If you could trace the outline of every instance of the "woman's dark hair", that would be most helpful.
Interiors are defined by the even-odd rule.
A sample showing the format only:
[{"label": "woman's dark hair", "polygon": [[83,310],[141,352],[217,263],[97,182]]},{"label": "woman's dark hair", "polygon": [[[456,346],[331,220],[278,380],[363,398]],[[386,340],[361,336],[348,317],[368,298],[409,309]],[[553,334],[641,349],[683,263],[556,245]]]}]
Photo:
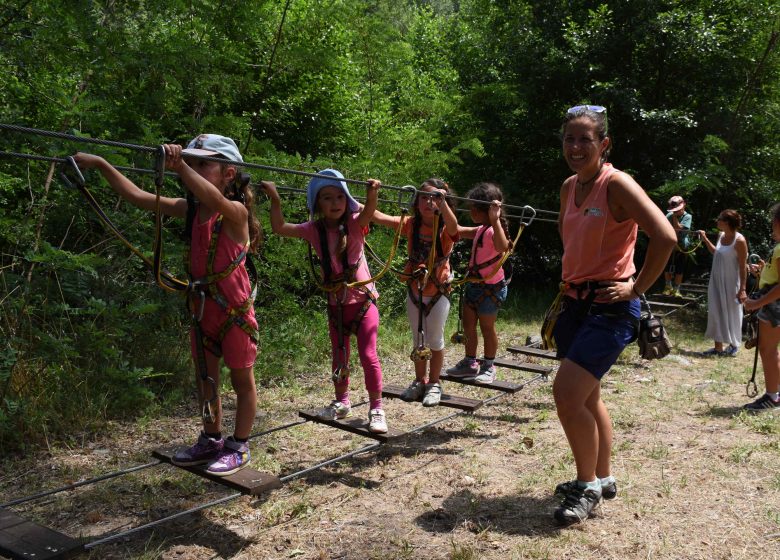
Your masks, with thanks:
[{"label": "woman's dark hair", "polygon": [[612,148],[612,144],[608,129],[608,121],[606,111],[601,112],[597,112],[587,108],[587,106],[583,106],[574,110],[567,111],[560,132],[562,138],[565,133],[566,128],[569,122],[579,118],[587,118],[594,122],[596,130],[600,141],[608,137],[610,138],[610,142],[604,151],[601,157],[602,163],[607,161]]},{"label": "woman's dark hair", "polygon": [[736,211],[732,209],[727,209],[720,212],[719,218],[727,223],[731,229],[735,230],[739,230],[742,226],[742,219],[740,214]]},{"label": "woman's dark hair", "polygon": [[254,253],[258,253],[263,241],[263,233],[258,219],[255,214],[254,207],[256,198],[251,185],[251,176],[237,169],[235,178],[233,184],[228,187],[230,189],[226,194],[229,199],[242,202],[248,210],[248,223],[250,246],[250,252]]},{"label": "woman's dark hair", "polygon": [[[483,202],[487,204],[471,203],[479,206],[480,210],[488,211],[489,203],[496,201],[503,202],[503,194],[500,187],[496,184],[487,182],[478,183],[467,192],[466,198],[476,201]],[[508,224],[502,211],[499,220],[502,228],[507,238],[510,239]]]}]

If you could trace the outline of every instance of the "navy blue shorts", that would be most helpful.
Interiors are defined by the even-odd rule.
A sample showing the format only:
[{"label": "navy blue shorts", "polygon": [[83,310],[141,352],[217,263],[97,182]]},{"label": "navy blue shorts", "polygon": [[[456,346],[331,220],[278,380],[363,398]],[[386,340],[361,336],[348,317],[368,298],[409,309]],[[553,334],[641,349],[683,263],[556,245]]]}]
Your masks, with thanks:
[{"label": "navy blue shorts", "polygon": [[[503,282],[495,284],[476,283],[468,282],[464,292],[464,303],[477,310],[477,315],[496,315],[501,305],[505,302],[508,291],[507,285]],[[493,297],[488,294],[492,293]]]},{"label": "navy blue shorts", "polygon": [[602,378],[616,361],[625,347],[636,338],[640,313],[640,300],[636,299],[612,304],[593,303],[588,314],[584,312],[576,299],[566,297],[554,327],[553,334],[557,348],[557,354],[560,359],[567,358],[588,371],[598,379]]}]

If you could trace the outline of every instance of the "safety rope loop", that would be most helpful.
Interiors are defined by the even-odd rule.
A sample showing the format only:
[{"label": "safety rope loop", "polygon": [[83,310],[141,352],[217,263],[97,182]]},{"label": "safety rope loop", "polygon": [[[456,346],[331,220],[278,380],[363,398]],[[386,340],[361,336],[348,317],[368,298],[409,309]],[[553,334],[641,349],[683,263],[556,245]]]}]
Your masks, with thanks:
[{"label": "safety rope loop", "polygon": [[[75,160],[72,156],[68,156],[63,160],[63,164],[60,170],[60,177],[67,188],[81,190],[85,188],[85,180],[83,175]],[[72,180],[68,175],[68,171],[73,174]]]}]

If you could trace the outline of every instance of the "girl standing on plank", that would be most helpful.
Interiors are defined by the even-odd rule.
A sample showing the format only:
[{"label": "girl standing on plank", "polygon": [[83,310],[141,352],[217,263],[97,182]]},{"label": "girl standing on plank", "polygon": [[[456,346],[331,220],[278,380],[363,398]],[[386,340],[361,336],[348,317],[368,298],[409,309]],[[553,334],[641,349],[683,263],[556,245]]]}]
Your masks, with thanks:
[{"label": "girl standing on plank", "polygon": [[[184,185],[195,196],[194,208],[183,198],[159,197],[159,212],[183,219],[192,217],[189,256],[186,262],[191,278],[199,281],[200,290],[189,293],[192,310],[202,309],[201,317],[191,331],[191,348],[195,364],[204,363],[207,371],[207,380],[198,379],[201,398],[211,391],[215,405],[210,415],[204,414],[203,429],[196,443],[189,448],[178,450],[172,459],[173,464],[184,466],[206,464],[209,473],[219,476],[231,475],[249,464],[251,457],[248,442],[256,411],[256,391],[253,367],[257,351],[257,323],[255,319],[251,286],[245,263],[249,251],[256,252],[260,238],[260,225],[253,213],[254,197],[246,175],[239,174],[233,162],[244,162],[233,139],[213,134],[202,134],[191,141],[186,149],[174,144],[164,145],[166,168],[178,173]],[[73,158],[81,168],[97,168],[116,192],[133,205],[152,212],[158,209],[156,195],[139,188],[101,157],[78,152]],[[222,410],[218,390],[220,382],[220,356],[230,370],[231,381],[236,394],[236,414],[234,434],[227,438],[222,438]],[[225,163],[192,158],[187,156],[206,156],[223,159]]]},{"label": "girl standing on plank", "polygon": [[[351,195],[341,173],[332,169],[325,169],[317,174],[330,177],[313,177],[307,186],[307,204],[312,220],[296,225],[285,222],[278,193],[273,182],[260,183],[271,201],[270,216],[273,232],[282,236],[305,239],[315,248],[321,264],[324,286],[364,281],[371,278],[364,252],[365,236],[377,203],[380,181],[368,179],[366,203],[362,208]],[[317,414],[324,420],[342,419],[351,416],[348,369],[351,332],[356,335],[358,351],[370,400],[368,430],[374,433],[386,433],[388,429],[382,403],[382,372],[376,348],[379,318],[376,302],[378,293],[373,282],[357,287],[341,287],[328,293],[329,330],[332,346],[332,359],[335,399]]]},{"label": "girl standing on plank", "polygon": [[[431,178],[423,182],[414,199],[412,218],[404,222],[402,233],[407,237],[408,258],[404,271],[407,276],[407,314],[412,332],[413,344],[417,347],[423,343],[420,339],[422,333],[430,350],[430,359],[416,357],[414,361],[415,379],[403,392],[401,398],[408,401],[422,401],[423,406],[437,406],[443,393],[439,381],[444,358],[444,328],[450,307],[448,296],[450,292],[451,272],[449,258],[458,235],[457,219],[446,196],[450,192],[448,184],[441,179]],[[396,229],[402,218],[376,211],[372,221],[384,226]],[[434,258],[432,268],[430,261],[432,253]],[[435,222],[438,228],[434,232]]]}]

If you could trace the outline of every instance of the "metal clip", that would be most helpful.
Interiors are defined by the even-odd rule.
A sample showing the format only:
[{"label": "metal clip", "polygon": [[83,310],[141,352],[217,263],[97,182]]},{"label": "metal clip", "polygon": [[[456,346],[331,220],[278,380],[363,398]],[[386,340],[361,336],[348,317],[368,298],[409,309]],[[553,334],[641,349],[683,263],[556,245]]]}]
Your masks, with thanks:
[{"label": "metal clip", "polygon": [[210,377],[203,381],[208,381],[211,390],[212,396],[209,400],[205,398],[205,387],[203,387],[204,393],[204,398],[202,406],[202,417],[204,422],[208,424],[212,424],[216,422],[216,412],[212,407],[212,403],[216,409],[216,404],[218,400],[218,396],[216,382]]},{"label": "metal clip", "polygon": [[[68,189],[82,189],[85,185],[85,180],[82,173],[75,160],[72,156],[67,156],[60,171],[60,178]],[[68,176],[67,171],[71,171],[74,175],[73,180]]]},{"label": "metal clip", "polygon": [[332,376],[332,381],[335,383],[340,384],[347,380],[350,374],[348,365],[337,366],[333,371]]},{"label": "metal clip", "polygon": [[[400,186],[398,197],[398,204],[401,209],[407,212],[411,211],[412,204],[413,206],[417,193],[417,188],[411,185],[406,185],[401,187]],[[404,195],[408,195],[405,201],[404,199]]]}]

